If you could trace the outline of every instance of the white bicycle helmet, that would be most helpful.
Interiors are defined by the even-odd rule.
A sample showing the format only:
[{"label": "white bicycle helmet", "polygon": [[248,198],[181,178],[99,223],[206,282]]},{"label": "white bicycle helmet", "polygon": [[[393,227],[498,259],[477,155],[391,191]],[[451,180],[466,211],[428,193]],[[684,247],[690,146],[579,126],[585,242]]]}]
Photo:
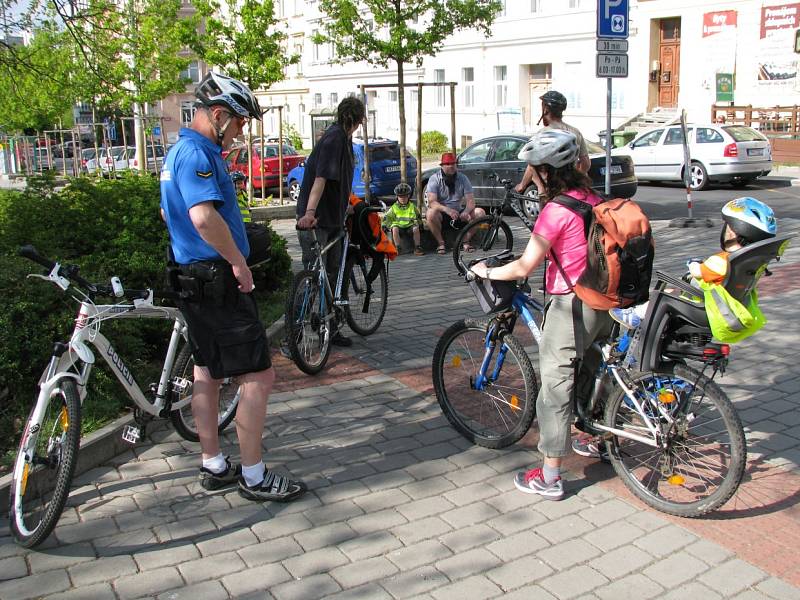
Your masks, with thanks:
[{"label": "white bicycle helmet", "polygon": [[559,168],[569,164],[573,164],[578,160],[579,151],[575,134],[562,130],[545,128],[535,133],[519,152],[518,158],[525,161],[534,166],[546,164]]},{"label": "white bicycle helmet", "polygon": [[226,107],[234,114],[242,117],[260,120],[262,115],[257,99],[249,88],[242,82],[222,74],[209,72],[195,89],[195,95],[200,103],[208,107],[219,105]]},{"label": "white bicycle helmet", "polygon": [[[772,209],[764,203],[752,197],[742,197],[730,201],[724,205],[721,212],[724,221],[736,234],[738,243],[742,246],[774,237],[777,232],[777,223]],[[721,245],[724,249],[724,237],[725,229],[724,225],[721,234]]]}]

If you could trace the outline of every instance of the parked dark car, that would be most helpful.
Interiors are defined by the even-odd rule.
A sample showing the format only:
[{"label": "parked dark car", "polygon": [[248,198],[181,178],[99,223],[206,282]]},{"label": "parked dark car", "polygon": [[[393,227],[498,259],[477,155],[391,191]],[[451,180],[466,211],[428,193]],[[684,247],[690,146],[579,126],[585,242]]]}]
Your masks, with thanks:
[{"label": "parked dark car", "polygon": [[[369,142],[370,159],[370,194],[372,198],[381,198],[389,205],[396,199],[393,192],[395,186],[400,182],[400,147],[397,141],[385,139],[374,139]],[[354,165],[354,175],[351,192],[360,198],[364,198],[366,194],[366,188],[364,180],[364,150],[363,141],[357,139],[353,141]],[[287,178],[291,198],[296,201],[299,195],[305,169],[304,162],[290,171]],[[406,152],[406,162],[407,180],[411,182],[415,181],[417,170],[417,160]]]},{"label": "parked dark car", "polygon": [[[481,206],[490,206],[500,204],[504,196],[504,190],[500,180],[509,179],[516,182],[520,181],[527,165],[517,157],[520,150],[530,137],[519,134],[495,135],[482,139],[472,144],[458,156],[458,170],[466,175],[473,187],[476,203]],[[611,197],[630,198],[637,192],[637,182],[632,159],[628,156],[614,154],[612,158],[611,173]],[[603,195],[605,187],[605,150],[597,144],[587,142],[591,163],[589,175],[592,180],[592,187],[598,194]],[[538,201],[525,202],[524,209],[529,216],[535,216],[539,211]],[[422,178],[424,187],[439,167],[424,171]],[[524,194],[529,195],[535,190],[535,186],[530,185]]]}]

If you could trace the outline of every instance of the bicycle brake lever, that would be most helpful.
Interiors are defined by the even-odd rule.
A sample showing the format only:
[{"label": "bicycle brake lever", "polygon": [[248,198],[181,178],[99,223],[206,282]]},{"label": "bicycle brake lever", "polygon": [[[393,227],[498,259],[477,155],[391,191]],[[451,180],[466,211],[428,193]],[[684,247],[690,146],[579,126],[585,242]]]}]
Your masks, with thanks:
[{"label": "bicycle brake lever", "polygon": [[70,286],[69,280],[59,274],[60,267],[60,263],[55,263],[54,267],[48,275],[34,274],[28,274],[26,278],[37,278],[54,283],[64,291],[66,291]]}]

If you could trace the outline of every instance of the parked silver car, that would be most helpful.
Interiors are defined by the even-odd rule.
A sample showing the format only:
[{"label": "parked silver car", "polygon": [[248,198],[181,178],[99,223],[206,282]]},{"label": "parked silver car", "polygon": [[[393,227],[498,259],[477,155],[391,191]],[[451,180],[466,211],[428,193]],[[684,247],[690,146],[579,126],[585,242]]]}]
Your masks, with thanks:
[{"label": "parked silver car", "polygon": [[[691,189],[704,190],[710,182],[731,183],[736,186],[744,186],[769,173],[772,169],[771,146],[766,137],[752,128],[740,125],[692,124],[687,126],[691,161]],[[613,154],[628,154],[633,159],[638,180],[665,181],[682,181],[684,169],[683,134],[680,125],[671,125],[650,130],[637,137],[628,145],[614,150]]]}]

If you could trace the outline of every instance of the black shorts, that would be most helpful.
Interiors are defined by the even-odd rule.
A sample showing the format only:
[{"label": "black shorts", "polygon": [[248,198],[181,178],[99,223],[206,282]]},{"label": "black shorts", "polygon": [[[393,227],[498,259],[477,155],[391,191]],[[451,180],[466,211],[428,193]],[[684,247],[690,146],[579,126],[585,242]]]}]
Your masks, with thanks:
[{"label": "black shorts", "polygon": [[[214,276],[222,278],[220,294],[200,293],[200,298],[179,302],[179,308],[187,323],[189,341],[196,366],[207,367],[212,377],[218,379],[262,371],[271,367],[269,345],[265,329],[259,317],[255,300],[252,294],[241,293],[229,264],[217,262],[180,266],[183,275],[196,277],[201,280],[209,277],[206,271],[198,274],[201,267],[212,265]],[[220,283],[213,279],[204,283],[206,291],[210,290],[209,283]]]},{"label": "black shorts", "polygon": [[459,230],[466,226],[469,223],[458,218],[454,220],[450,218],[450,215],[443,211],[440,212],[442,224],[442,227],[448,227],[455,230]]}]

